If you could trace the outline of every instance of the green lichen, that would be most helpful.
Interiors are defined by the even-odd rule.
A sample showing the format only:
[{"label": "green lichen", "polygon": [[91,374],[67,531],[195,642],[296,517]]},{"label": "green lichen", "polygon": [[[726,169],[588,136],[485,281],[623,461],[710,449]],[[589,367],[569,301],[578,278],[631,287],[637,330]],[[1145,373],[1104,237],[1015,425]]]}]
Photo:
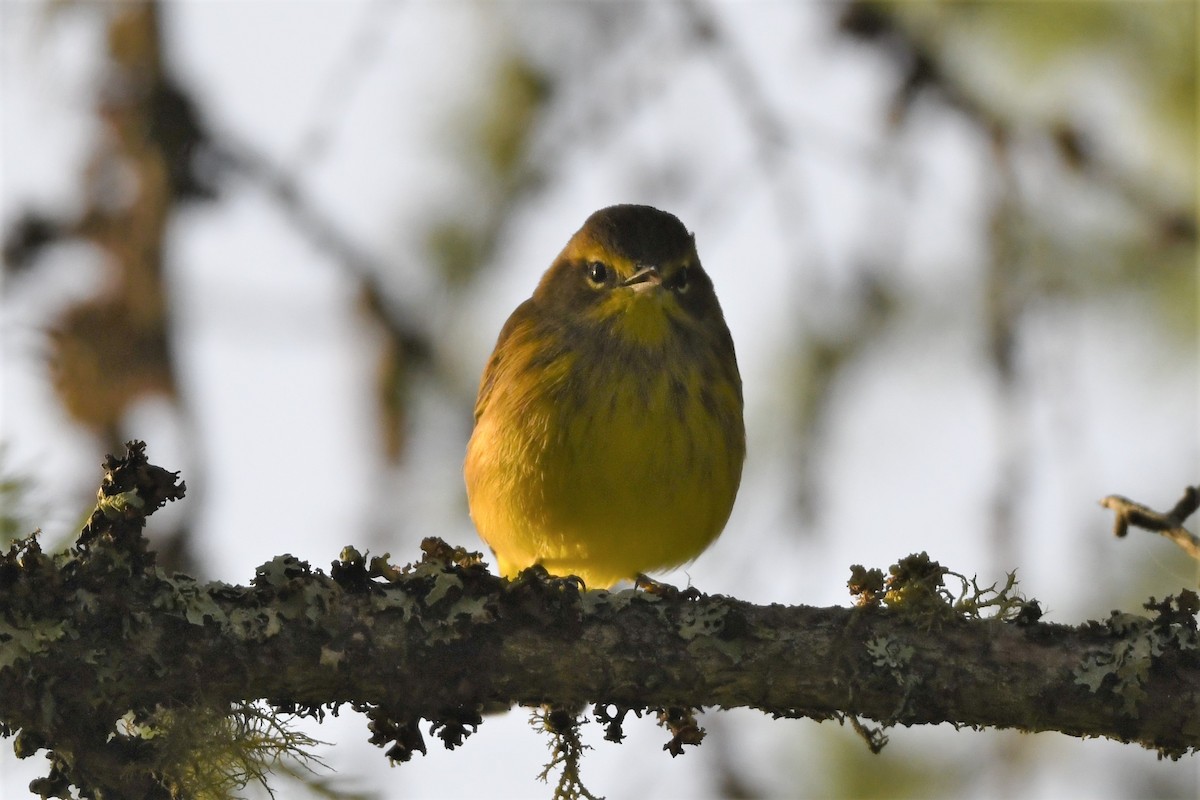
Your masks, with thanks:
[{"label": "green lichen", "polygon": [[223,608],[214,600],[213,585],[222,586],[214,583],[203,587],[191,577],[178,575],[166,581],[173,586],[174,591],[162,593],[155,597],[152,606],[166,612],[172,612],[186,620],[189,624],[201,626],[210,623],[222,626],[228,622],[228,616]]},{"label": "green lichen", "polygon": [[118,723],[112,735],[117,741],[152,743],[157,753],[157,779],[170,796],[198,798],[202,800],[232,797],[251,783],[258,783],[268,790],[267,778],[282,772],[312,771],[312,765],[328,768],[312,751],[320,742],[295,729],[294,717],[254,703],[238,703],[224,713],[213,709],[193,708],[157,709],[147,714],[127,713]]},{"label": "green lichen", "polygon": [[1139,704],[1148,696],[1144,687],[1157,660],[1166,652],[1193,653],[1200,651],[1200,634],[1197,630],[1196,614],[1200,604],[1194,591],[1183,590],[1178,597],[1169,597],[1160,604],[1152,598],[1144,607],[1157,612],[1154,618],[1115,611],[1102,624],[1112,636],[1107,649],[1087,655],[1073,674],[1075,684],[1087,687],[1092,694],[1108,691],[1119,701],[1122,714],[1137,719]]},{"label": "green lichen", "polygon": [[434,607],[445,598],[461,593],[464,585],[461,578],[434,565],[422,565],[413,573],[418,575],[424,573],[431,576],[433,580],[432,587],[424,599],[425,605],[430,608]]},{"label": "green lichen", "polygon": [[1147,696],[1142,687],[1146,680],[1154,657],[1161,654],[1163,648],[1151,628],[1150,620],[1139,616],[1114,612],[1106,624],[1118,637],[1107,651],[1088,656],[1074,674],[1076,684],[1085,686],[1094,694],[1111,678],[1109,691],[1121,701],[1122,712],[1133,717],[1137,717],[1137,705]]},{"label": "green lichen", "polygon": [[720,632],[724,626],[724,621],[729,611],[728,606],[716,606],[711,605],[698,609],[691,606],[685,606],[682,612],[677,634],[686,641],[690,641],[699,636],[711,637]]},{"label": "green lichen", "polygon": [[735,620],[730,615],[730,607],[723,605],[709,605],[702,607],[688,605],[683,607],[677,630],[680,637],[689,642],[689,650],[695,652],[703,648],[713,648],[735,663],[741,661],[745,648],[745,643],[741,638],[727,635],[727,627]]},{"label": "green lichen", "polygon": [[580,767],[583,752],[591,747],[582,743],[579,733],[579,726],[587,721],[578,718],[570,711],[562,708],[544,707],[534,711],[530,721],[536,731],[549,734],[549,747],[553,757],[537,777],[546,784],[557,767],[561,769],[554,788],[553,797],[557,800],[602,800],[590,792],[582,782]]},{"label": "green lichen", "polygon": [[122,518],[130,511],[140,511],[144,509],[145,503],[134,488],[132,489],[109,496],[102,493],[98,496],[97,508],[105,517],[111,520],[116,520]]},{"label": "green lichen", "polygon": [[[1005,584],[1000,588],[997,583],[982,587],[975,576],[970,577],[951,571],[923,552],[905,557],[890,567],[887,576],[879,569],[853,565],[847,587],[859,606],[865,608],[887,608],[926,618],[931,622],[957,617],[971,619],[993,618],[1014,622],[1037,602],[1025,598],[1017,590],[1016,571],[1007,574]],[[948,579],[957,582],[956,590],[947,586]]]},{"label": "green lichen", "polygon": [[68,633],[69,627],[65,621],[30,621],[25,624],[8,624],[0,616],[0,669],[13,666],[22,661],[42,653],[53,643],[61,639]]},{"label": "green lichen", "polygon": [[646,603],[660,603],[662,598],[658,595],[632,588],[614,592],[603,590],[597,590],[580,593],[580,604],[582,613],[588,616],[593,616],[603,612],[612,613],[619,612],[635,604]]},{"label": "green lichen", "polygon": [[915,653],[913,647],[889,636],[883,636],[868,640],[865,644],[868,653],[871,657],[875,666],[889,669],[899,685],[907,685],[916,679],[911,673],[905,674]]}]

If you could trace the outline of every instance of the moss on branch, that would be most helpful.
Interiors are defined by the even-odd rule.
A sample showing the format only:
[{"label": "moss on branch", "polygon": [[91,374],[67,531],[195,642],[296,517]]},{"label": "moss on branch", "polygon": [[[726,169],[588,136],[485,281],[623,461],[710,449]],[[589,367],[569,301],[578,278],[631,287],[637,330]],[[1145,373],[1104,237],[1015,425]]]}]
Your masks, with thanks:
[{"label": "moss on branch", "polygon": [[902,559],[889,573],[855,567],[850,582],[858,607],[761,606],[696,592],[581,591],[579,583],[530,571],[511,583],[489,573],[477,554],[426,539],[422,560],[404,567],[346,548],[327,573],[286,554],[262,565],[246,587],[204,582],[159,572],[140,532],[147,514],[184,491],[176,475],[146,463],[143,444],[132,442],[124,459],[111,459],[99,504],[73,549],[47,555],[33,536],[14,544],[0,562],[0,724],[22,755],[49,748],[52,773],[34,788],[50,797],[74,784],[87,796],[171,796],[162,745],[128,725],[190,707],[222,711],[261,697],[281,712],[315,715],[345,703],[369,713],[372,740],[400,762],[425,749],[420,720],[447,746],[458,746],[482,721],[482,713],[518,704],[576,710],[593,703],[610,739],[619,740],[627,711],[654,710],[659,717],[692,722],[671,727],[677,751],[700,740],[692,709],[753,707],[777,717],[870,718],[885,726],[941,723],[1109,737],[1179,756],[1200,746],[1200,643],[1196,628],[1197,598],[1191,591],[1148,605],[1148,616],[1122,615],[1078,626],[1043,623],[1037,605],[1016,595],[1012,577],[1003,588],[982,588],[922,555]]}]

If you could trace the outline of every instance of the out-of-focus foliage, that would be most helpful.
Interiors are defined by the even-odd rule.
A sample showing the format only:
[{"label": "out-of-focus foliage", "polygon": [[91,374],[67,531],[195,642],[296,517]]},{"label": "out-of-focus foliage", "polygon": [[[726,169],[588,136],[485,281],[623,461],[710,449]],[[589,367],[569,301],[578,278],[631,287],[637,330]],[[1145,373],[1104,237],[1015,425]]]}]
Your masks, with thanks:
[{"label": "out-of-focus foliage", "polygon": [[[1116,2],[1074,3],[961,3],[919,2],[884,6],[905,32],[939,64],[937,73],[970,101],[966,108],[1019,143],[1016,156],[1025,161],[1013,230],[1024,231],[1032,265],[1050,288],[1070,286],[1074,294],[1152,289],[1167,321],[1188,338],[1196,332],[1195,275],[1197,208],[1197,5],[1187,2],[1148,4]],[[1058,157],[1047,162],[1047,150]]]},{"label": "out-of-focus foliage", "polygon": [[460,192],[446,216],[430,223],[427,238],[428,253],[444,281],[451,286],[461,286],[469,282],[492,257],[498,230],[518,200],[517,194],[535,177],[536,168],[526,160],[529,138],[537,133],[538,113],[550,91],[548,80],[516,51],[501,54],[487,86],[480,87],[478,100],[459,112],[462,117],[461,132],[451,143],[466,169],[469,190]]},{"label": "out-of-focus foliage", "polygon": [[1171,193],[1184,202],[1195,203],[1197,6],[1189,1],[1148,4],[1108,1],[1083,3],[915,2],[886,6],[914,36],[941,55],[946,69],[979,102],[1010,119],[1052,127],[1067,122],[1088,127],[1088,108],[1098,98],[1080,96],[1080,87],[1110,97],[1116,124],[1091,125],[1087,132],[1092,142],[1125,168],[1139,171],[1140,181]]}]

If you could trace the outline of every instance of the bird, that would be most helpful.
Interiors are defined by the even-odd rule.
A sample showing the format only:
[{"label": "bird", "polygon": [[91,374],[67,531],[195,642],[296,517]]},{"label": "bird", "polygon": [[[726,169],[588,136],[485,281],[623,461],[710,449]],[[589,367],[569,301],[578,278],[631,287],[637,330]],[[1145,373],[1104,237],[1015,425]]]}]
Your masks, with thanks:
[{"label": "bird", "polygon": [[694,237],[676,216],[651,206],[624,204],[603,208],[590,215],[551,264],[534,291],[507,319],[481,377],[464,467],[470,515],[479,534],[494,554],[500,574],[510,579],[536,564],[555,576],[579,578],[587,589],[600,589],[694,561],[722,532],[731,513],[740,483],[746,450],[742,386],[733,341],[710,279],[697,254]]}]

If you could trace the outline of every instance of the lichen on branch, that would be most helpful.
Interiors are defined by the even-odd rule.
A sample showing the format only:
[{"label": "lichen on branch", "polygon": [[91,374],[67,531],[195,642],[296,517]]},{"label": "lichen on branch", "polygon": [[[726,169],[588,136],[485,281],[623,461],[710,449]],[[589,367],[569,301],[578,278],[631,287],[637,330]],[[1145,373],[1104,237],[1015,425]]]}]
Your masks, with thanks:
[{"label": "lichen on branch", "polygon": [[177,475],[147,463],[143,444],[131,443],[123,459],[109,459],[98,505],[72,549],[47,555],[32,535],[0,557],[0,726],[23,757],[47,749],[51,772],[33,786],[42,796],[57,796],[73,785],[85,796],[166,797],[173,793],[169,723],[190,713],[226,715],[258,699],[278,713],[320,717],[348,705],[368,715],[370,739],[397,762],[426,751],[426,734],[453,748],[464,745],[489,714],[516,705],[581,710],[591,706],[609,741],[620,741],[630,712],[660,719],[668,731],[667,751],[677,756],[702,738],[698,709],[751,707],[776,717],[849,720],[880,747],[888,726],[941,723],[1110,737],[1176,757],[1200,747],[1200,654],[1196,645],[1197,596],[1189,592],[1147,605],[1149,613],[1072,626],[1043,622],[1039,605],[1018,595],[1015,578],[985,588],[922,554],[903,558],[887,571],[855,566],[849,581],[856,607],[762,606],[696,591],[584,591],[579,581],[556,579],[535,568],[509,582],[490,573],[478,554],[428,538],[419,561],[401,566],[346,547],[326,572],[285,553],[258,568],[247,586],[234,586],[161,573],[141,534],[147,515],[184,492]]}]

